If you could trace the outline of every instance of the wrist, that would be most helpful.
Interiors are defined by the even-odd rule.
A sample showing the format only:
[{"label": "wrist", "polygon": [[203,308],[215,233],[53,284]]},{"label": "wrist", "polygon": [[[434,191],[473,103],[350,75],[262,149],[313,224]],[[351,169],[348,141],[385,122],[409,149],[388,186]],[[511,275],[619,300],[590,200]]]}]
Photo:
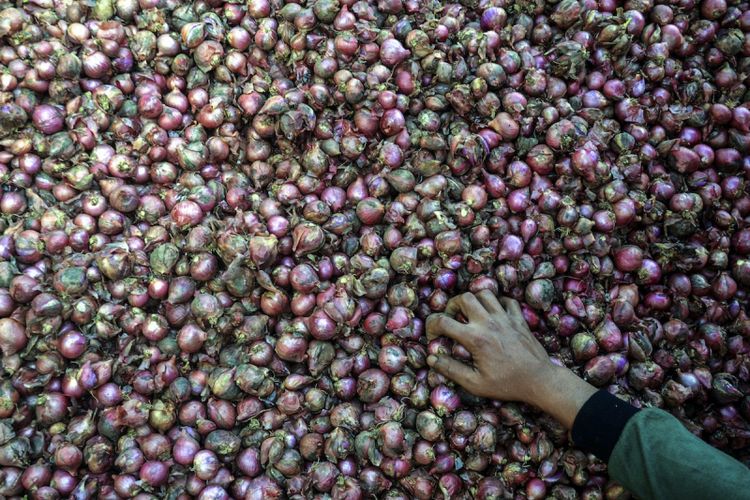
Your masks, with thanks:
[{"label": "wrist", "polygon": [[571,429],[578,413],[589,398],[596,392],[596,388],[583,380],[570,370],[550,363],[549,367],[541,372],[542,380],[536,382],[537,389],[529,392],[534,400],[529,402],[543,411],[553,416],[567,428]]},{"label": "wrist", "polygon": [[[550,413],[550,406],[554,404],[555,396],[555,392],[558,390],[557,383],[565,374],[561,373],[561,367],[550,363],[546,363],[535,370],[535,374],[531,379],[533,387],[528,391],[530,401],[526,401],[543,411]],[[566,368],[562,369],[568,371]]]},{"label": "wrist", "polygon": [[555,391],[557,390],[555,382],[561,377],[560,371],[560,367],[551,363],[543,363],[533,370],[533,374],[526,378],[527,382],[526,397],[523,401],[534,406],[548,413],[547,407],[553,399]]}]

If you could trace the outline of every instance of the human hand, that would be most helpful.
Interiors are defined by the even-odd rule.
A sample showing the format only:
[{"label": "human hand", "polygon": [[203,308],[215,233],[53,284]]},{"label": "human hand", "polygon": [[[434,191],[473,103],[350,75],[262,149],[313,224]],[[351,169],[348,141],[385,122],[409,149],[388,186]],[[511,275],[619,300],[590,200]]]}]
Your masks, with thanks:
[{"label": "human hand", "polygon": [[[444,314],[433,314],[427,318],[426,329],[429,340],[439,336],[446,336],[463,345],[472,355],[473,366],[465,364],[446,355],[430,356],[427,361],[433,369],[458,383],[475,395],[494,399],[527,401],[530,395],[554,366],[543,348],[530,331],[517,301],[504,297],[499,300],[491,291],[484,290],[477,294],[465,293],[450,300]],[[452,317],[460,312],[469,322],[462,323]]]},{"label": "human hand", "polygon": [[[492,293],[486,290],[477,294],[465,293],[450,300],[444,314],[434,314],[428,317],[426,327],[428,338],[433,339],[439,336],[446,336],[463,345],[472,355],[472,365],[456,360],[447,355],[429,355],[427,362],[432,368],[476,395],[501,400],[522,401],[539,407],[556,417],[567,427],[571,427],[579,409],[596,390],[569,370],[554,365],[543,347],[536,339],[528,327],[517,301],[504,297],[499,299]],[[459,312],[469,321],[463,324],[454,318]]]}]

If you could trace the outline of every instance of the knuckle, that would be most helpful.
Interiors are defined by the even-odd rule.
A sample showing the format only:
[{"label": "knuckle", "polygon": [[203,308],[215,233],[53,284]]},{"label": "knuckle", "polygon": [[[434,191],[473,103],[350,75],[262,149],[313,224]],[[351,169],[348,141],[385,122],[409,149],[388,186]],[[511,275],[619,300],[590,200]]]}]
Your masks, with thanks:
[{"label": "knuckle", "polygon": [[433,323],[434,327],[438,330],[442,330],[445,328],[446,324],[446,319],[445,317],[441,315],[442,316],[437,316],[433,321]]},{"label": "knuckle", "polygon": [[448,300],[447,304],[446,305],[446,311],[453,311],[456,307],[460,307],[460,296],[456,296]]},{"label": "knuckle", "polygon": [[486,337],[482,335],[478,335],[472,338],[472,346],[476,349],[480,351],[481,351],[486,348],[489,347],[489,343]]},{"label": "knuckle", "polygon": [[454,381],[458,381],[463,387],[467,381],[468,377],[466,366],[462,363],[456,362],[453,367],[453,373],[452,377]]},{"label": "knuckle", "polygon": [[436,323],[436,319],[432,317],[428,317],[425,324],[425,328],[428,334],[430,334],[434,332],[435,327]]},{"label": "knuckle", "polygon": [[471,393],[476,395],[483,396],[484,388],[483,386],[477,378],[476,374],[472,373],[467,376],[464,382],[463,387]]},{"label": "knuckle", "polygon": [[435,366],[440,374],[451,377],[452,375],[452,370],[449,362],[444,358],[439,358]]}]

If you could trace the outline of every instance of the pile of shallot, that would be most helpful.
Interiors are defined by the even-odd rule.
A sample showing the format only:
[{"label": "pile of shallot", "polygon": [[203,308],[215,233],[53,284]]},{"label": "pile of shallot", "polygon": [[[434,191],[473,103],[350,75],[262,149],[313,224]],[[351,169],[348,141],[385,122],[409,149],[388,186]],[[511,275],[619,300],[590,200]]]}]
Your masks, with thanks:
[{"label": "pile of shallot", "polygon": [[562,425],[529,405],[477,399],[426,366],[427,355],[441,352],[469,362],[468,350],[443,338],[427,342],[424,321],[460,292],[486,290],[520,300],[526,321],[555,362],[635,405],[663,408],[712,445],[748,462],[750,435],[750,3],[744,0],[313,0],[32,0],[0,4],[0,495],[9,499],[230,499],[500,498],[625,499],[630,495],[607,476],[606,464],[572,446]]}]

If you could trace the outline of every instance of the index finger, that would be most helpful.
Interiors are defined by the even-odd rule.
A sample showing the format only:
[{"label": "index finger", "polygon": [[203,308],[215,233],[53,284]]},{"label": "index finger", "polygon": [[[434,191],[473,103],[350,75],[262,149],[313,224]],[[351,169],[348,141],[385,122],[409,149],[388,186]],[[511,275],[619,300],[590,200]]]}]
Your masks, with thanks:
[{"label": "index finger", "polygon": [[528,324],[521,308],[519,302],[509,297],[504,297],[500,299],[503,306],[507,312],[507,317],[514,326],[521,331],[530,332]]},{"label": "index finger", "polygon": [[507,319],[507,313],[503,308],[496,295],[489,290],[485,289],[477,293],[476,296],[479,301],[486,310],[491,314],[495,314],[500,315],[503,319]]},{"label": "index finger", "polygon": [[445,313],[452,316],[459,312],[463,314],[469,321],[477,321],[487,316],[488,314],[487,310],[481,304],[474,294],[467,292],[453,298],[449,300],[446,306]]},{"label": "index finger", "polygon": [[510,318],[518,320],[524,320],[523,314],[521,310],[519,302],[507,296],[504,296],[499,299],[502,305]]},{"label": "index finger", "polygon": [[473,386],[478,372],[471,367],[447,356],[440,356],[430,355],[427,359],[428,365],[444,376],[457,383],[468,390]]}]

